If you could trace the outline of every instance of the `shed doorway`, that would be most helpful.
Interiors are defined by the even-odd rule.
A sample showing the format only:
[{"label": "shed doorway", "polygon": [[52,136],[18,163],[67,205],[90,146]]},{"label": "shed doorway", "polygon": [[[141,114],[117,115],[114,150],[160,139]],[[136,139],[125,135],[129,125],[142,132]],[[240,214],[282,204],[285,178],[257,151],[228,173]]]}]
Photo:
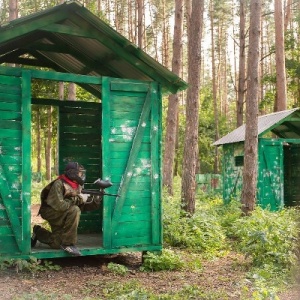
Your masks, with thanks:
[{"label": "shed doorway", "polygon": [[[101,155],[102,151],[101,138],[102,123],[101,118],[102,109],[98,99],[94,102],[80,101],[62,101],[50,96],[46,97],[31,97],[31,131],[32,139],[31,156],[31,162],[33,173],[38,175],[32,177],[32,183],[31,192],[35,203],[31,203],[32,210],[31,219],[31,229],[35,224],[39,224],[48,229],[50,229],[46,221],[37,215],[40,203],[39,196],[42,189],[59,175],[63,173],[64,167],[69,161],[77,161],[85,167],[87,171],[87,176],[84,188],[88,189],[96,187],[92,183],[101,176],[102,178],[102,160]],[[78,229],[78,248],[102,248],[103,202],[98,210],[89,212],[82,212]],[[38,243],[36,247],[32,249],[32,252],[43,252],[51,249],[46,245]],[[50,85],[57,82],[40,80],[40,85]],[[50,163],[50,179],[45,176],[47,167],[48,168]],[[89,99],[96,99],[91,93]],[[37,168],[40,163],[42,158],[42,167]],[[34,85],[34,78],[31,83]],[[32,95],[35,96],[33,92],[32,87]]]},{"label": "shed doorway", "polygon": [[284,161],[283,160],[284,166],[284,200],[285,206],[300,206],[300,144],[290,144],[286,143],[283,147]]}]

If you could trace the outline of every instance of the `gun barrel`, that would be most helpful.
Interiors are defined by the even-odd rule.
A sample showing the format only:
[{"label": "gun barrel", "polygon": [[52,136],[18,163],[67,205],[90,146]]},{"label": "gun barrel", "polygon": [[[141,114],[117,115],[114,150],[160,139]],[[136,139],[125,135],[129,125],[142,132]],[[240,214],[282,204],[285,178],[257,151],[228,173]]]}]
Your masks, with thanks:
[{"label": "gun barrel", "polygon": [[110,196],[121,197],[117,194],[112,194],[104,192],[105,191],[90,189],[84,189],[80,192],[83,194],[97,195],[101,195],[101,196],[103,195]]},{"label": "gun barrel", "polygon": [[84,189],[80,192],[83,194],[87,194],[98,195],[103,195],[103,192],[99,190],[93,189]]}]

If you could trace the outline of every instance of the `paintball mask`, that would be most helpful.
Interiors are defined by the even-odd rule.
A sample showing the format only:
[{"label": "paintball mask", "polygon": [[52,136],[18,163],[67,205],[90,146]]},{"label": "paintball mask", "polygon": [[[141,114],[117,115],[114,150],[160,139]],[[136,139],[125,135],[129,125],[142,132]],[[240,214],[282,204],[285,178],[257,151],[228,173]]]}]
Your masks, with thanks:
[{"label": "paintball mask", "polygon": [[77,162],[70,162],[66,165],[65,170],[65,174],[70,180],[75,181],[79,184],[82,185],[83,185],[86,178],[86,171],[82,165],[81,165]]}]

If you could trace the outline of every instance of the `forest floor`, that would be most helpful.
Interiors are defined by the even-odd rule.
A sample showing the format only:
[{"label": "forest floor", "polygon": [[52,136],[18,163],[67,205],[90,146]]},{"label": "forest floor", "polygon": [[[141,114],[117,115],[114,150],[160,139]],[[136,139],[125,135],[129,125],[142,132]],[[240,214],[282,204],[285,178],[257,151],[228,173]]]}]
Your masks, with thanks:
[{"label": "forest floor", "polygon": [[[129,294],[130,286],[141,286],[157,295],[169,295],[181,289],[185,286],[196,287],[203,292],[203,297],[197,298],[182,297],[181,299],[222,299],[239,300],[250,299],[242,290],[241,282],[245,277],[245,273],[241,267],[243,258],[231,255],[212,261],[203,262],[203,267],[201,272],[189,271],[175,271],[143,272],[139,270],[141,263],[141,256],[137,253],[129,253],[112,256],[99,256],[56,259],[52,260],[55,265],[61,266],[60,271],[53,271],[49,270],[32,274],[22,272],[17,274],[15,270],[6,270],[0,272],[0,299],[4,300],[21,299],[95,299],[117,299],[110,296],[110,292],[115,295],[115,290],[123,286],[122,292],[127,291]],[[107,269],[107,263],[112,262],[126,266],[129,270],[126,275],[117,275]],[[282,292],[279,296],[279,300],[300,300],[300,295],[299,290],[290,288],[292,289]],[[120,299],[146,299],[148,298],[122,298]],[[255,298],[258,299],[268,299],[266,298]]]},{"label": "forest floor", "polygon": [[[128,293],[137,286],[145,288],[156,295],[170,295],[186,287],[200,289],[203,293],[203,297],[190,298],[182,296],[181,300],[190,299],[219,299],[242,300],[249,299],[245,290],[247,286],[247,262],[242,255],[234,253],[212,260],[201,261],[202,268],[196,270],[188,269],[177,271],[143,272],[140,268],[142,261],[141,253],[128,253],[116,255],[93,256],[52,259],[53,265],[60,266],[60,271],[48,270],[31,273],[21,272],[11,269],[0,271],[0,300],[25,299],[95,299],[116,299],[109,295],[114,295],[118,289]],[[279,296],[279,300],[300,300],[300,289],[291,287],[288,291],[283,291]],[[109,270],[107,266],[111,262],[125,266],[129,269],[125,275],[119,275]],[[120,298],[123,299],[148,299],[136,297],[137,298]]]}]

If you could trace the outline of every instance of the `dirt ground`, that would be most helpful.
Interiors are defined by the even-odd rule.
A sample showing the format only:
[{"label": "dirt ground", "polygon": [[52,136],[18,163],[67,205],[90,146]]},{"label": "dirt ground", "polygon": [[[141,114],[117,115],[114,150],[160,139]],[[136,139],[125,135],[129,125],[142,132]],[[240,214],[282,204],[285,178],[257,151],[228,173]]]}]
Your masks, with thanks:
[{"label": "dirt ground", "polygon": [[[216,260],[203,263],[203,270],[200,272],[186,271],[154,272],[142,272],[138,270],[141,264],[141,255],[138,253],[129,253],[111,256],[99,256],[56,259],[52,260],[54,264],[62,267],[60,271],[45,271],[33,274],[27,273],[17,273],[13,270],[0,271],[0,300],[25,299],[46,299],[37,296],[40,295],[48,295],[50,299],[111,299],[109,298],[103,298],[102,288],[110,283],[127,283],[132,280],[139,283],[158,294],[170,293],[180,289],[185,285],[196,286],[204,291],[208,291],[216,295],[221,294],[220,299],[241,300],[246,299],[241,293],[241,282],[245,275],[245,273],[241,267],[243,258],[236,256],[228,256]],[[114,274],[107,269],[107,263],[112,262],[128,266],[129,272],[124,276]],[[280,294],[280,300],[300,300],[300,294],[296,288]],[[37,295],[32,298],[28,298],[28,294]]]},{"label": "dirt ground", "polygon": [[[143,272],[139,270],[142,260],[140,253],[128,253],[119,255],[103,256],[92,256],[73,258],[68,258],[52,259],[53,264],[61,266],[61,270],[57,271],[45,271],[32,274],[10,270],[0,271],[0,300],[25,299],[109,299],[103,297],[103,287],[111,283],[127,283],[131,281],[137,282],[151,290],[156,294],[171,293],[177,290],[182,289],[185,285],[196,286],[202,290],[216,295],[221,294],[220,299],[241,300],[247,299],[242,294],[242,290],[245,285],[245,269],[246,263],[243,256],[232,253],[224,257],[211,261],[206,261],[202,262],[202,271],[187,270],[183,271]],[[109,271],[107,267],[109,262],[125,265],[129,270],[125,276],[115,274]],[[287,291],[283,291],[280,296],[280,300],[300,300],[300,294],[299,289],[295,287]],[[32,214],[34,223],[40,223],[43,221]],[[35,297],[28,298],[28,294],[35,295]],[[49,298],[42,297],[41,294],[48,295]],[[35,212],[39,207],[34,207]]]}]

